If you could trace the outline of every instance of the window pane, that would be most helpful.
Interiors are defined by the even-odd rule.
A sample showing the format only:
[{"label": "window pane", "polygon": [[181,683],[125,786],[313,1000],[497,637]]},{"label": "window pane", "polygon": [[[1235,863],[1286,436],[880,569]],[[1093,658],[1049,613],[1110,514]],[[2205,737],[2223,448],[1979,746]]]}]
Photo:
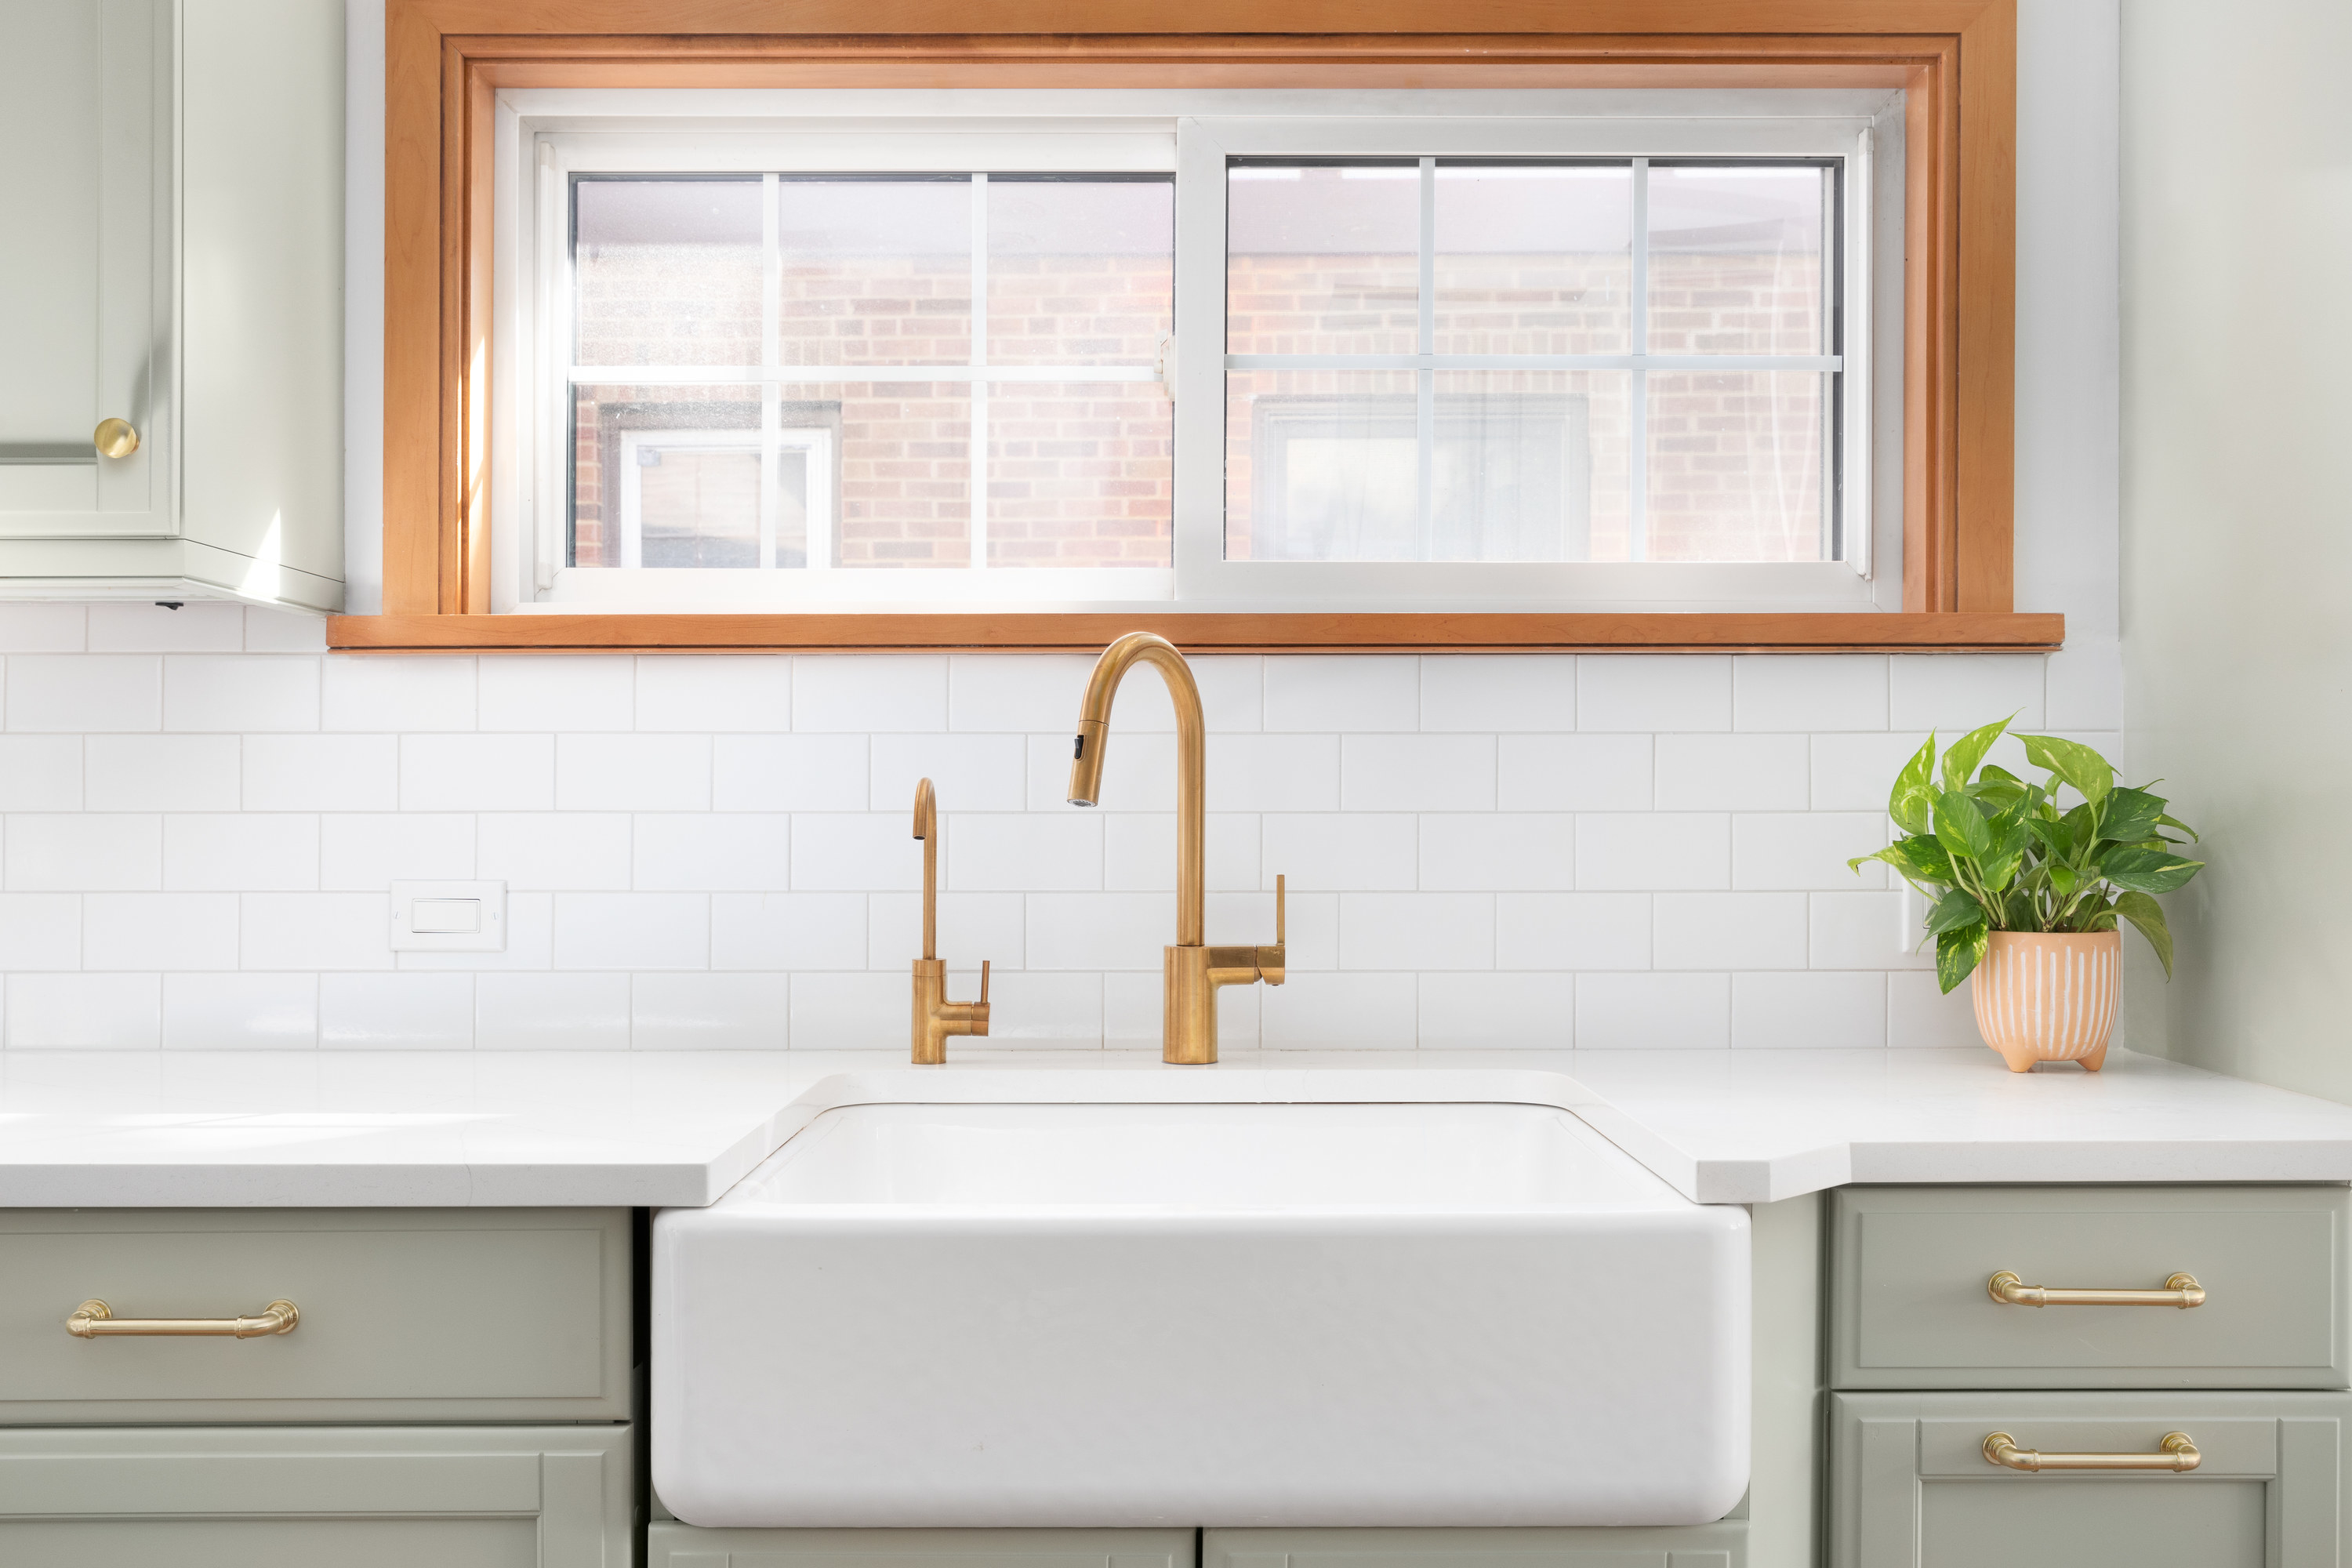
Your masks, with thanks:
[{"label": "window pane", "polygon": [[1154,363],[1161,342],[1172,330],[1174,186],[1168,177],[1139,180],[995,175],[988,180],[988,356],[991,363]]},{"label": "window pane", "polygon": [[966,383],[913,384],[847,384],[804,390],[836,401],[841,413],[840,525],[835,560],[840,567],[969,567],[971,561],[971,395]]},{"label": "window pane", "polygon": [[1650,373],[1648,379],[1647,540],[1650,560],[1696,562],[1788,562],[1829,560],[1823,484],[1825,416],[1832,375],[1810,372]]},{"label": "window pane", "polygon": [[1172,406],[1157,384],[1062,384],[1001,382],[991,386],[988,411],[988,560],[995,567],[1167,567],[1172,563]]},{"label": "window pane", "polygon": [[1229,169],[1227,350],[1233,353],[1389,353],[1418,352],[1420,197],[1418,164],[1323,166],[1237,164]]},{"label": "window pane", "polygon": [[[758,387],[580,385],[573,389],[572,563],[578,566],[758,564],[694,556],[725,553],[728,540],[757,539],[757,482],[747,494],[729,486],[730,470],[740,480],[741,467],[714,458],[706,476],[700,451],[751,453],[755,482],[761,408]],[[646,559],[648,537],[660,542],[652,552],[664,558]],[[672,452],[678,453],[679,468],[672,472]],[[650,514],[646,479],[652,478]]]},{"label": "window pane", "polygon": [[1632,174],[1630,167],[1440,163],[1434,175],[1434,352],[1444,353],[1538,353],[1617,354],[1630,352]]},{"label": "window pane", "polygon": [[1830,175],[1821,166],[1652,166],[1648,180],[1648,352],[1654,353],[1749,353],[1825,354],[1823,246]]},{"label": "window pane", "polygon": [[782,362],[789,364],[968,363],[971,350],[972,185],[969,176],[859,177],[784,175],[780,184],[781,300],[780,326]]},{"label": "window pane", "polygon": [[761,185],[758,179],[597,179],[575,180],[574,310],[575,363],[590,365],[756,363],[761,353]]},{"label": "window pane", "polygon": [[1445,372],[1433,376],[1430,559],[1495,562],[1619,561],[1625,558],[1630,373],[1622,372]]}]

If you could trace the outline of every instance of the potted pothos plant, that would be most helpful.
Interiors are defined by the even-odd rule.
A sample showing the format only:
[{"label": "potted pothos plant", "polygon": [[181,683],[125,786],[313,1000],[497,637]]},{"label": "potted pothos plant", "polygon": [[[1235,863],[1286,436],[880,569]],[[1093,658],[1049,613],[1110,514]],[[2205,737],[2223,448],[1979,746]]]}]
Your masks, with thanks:
[{"label": "potted pothos plant", "polygon": [[2053,736],[2020,735],[2029,763],[2048,773],[2039,784],[1982,761],[2010,722],[2005,720],[1968,732],[1938,755],[1933,734],[1897,775],[1887,809],[1901,835],[1885,848],[1849,862],[1855,871],[1871,859],[1885,862],[1929,901],[1925,931],[1936,941],[1938,983],[1946,994],[1971,977],[1979,1029],[2015,1072],[2043,1059],[2075,1059],[2093,1071],[2103,1064],[2116,1010],[2120,974],[2120,923],[2128,922],[2146,938],[2170,978],[2173,941],[2157,896],[2184,886],[2204,865],[2175,851],[2196,836],[2149,787],[2118,787],[2112,766],[2095,748]]}]

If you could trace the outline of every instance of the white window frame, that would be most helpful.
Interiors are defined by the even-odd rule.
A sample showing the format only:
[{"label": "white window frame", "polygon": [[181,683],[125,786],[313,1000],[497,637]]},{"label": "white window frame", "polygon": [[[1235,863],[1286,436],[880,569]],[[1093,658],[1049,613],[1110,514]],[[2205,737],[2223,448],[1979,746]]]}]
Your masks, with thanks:
[{"label": "white window frame", "polygon": [[[1898,92],[1494,91],[685,90],[512,89],[499,100],[496,364],[530,371],[494,376],[493,450],[493,519],[529,518],[531,526],[494,528],[492,608],[502,611],[971,607],[1087,610],[1159,601],[1184,610],[1900,610],[1901,316],[1901,277],[1903,96]],[[1842,464],[1835,469],[1845,561],[1790,563],[1257,562],[1224,560],[1225,195],[1228,159],[1285,156],[1394,158],[1836,158],[1843,168],[1843,353],[1814,358],[1841,369]],[[984,247],[975,247],[974,360],[971,366],[781,368],[772,342],[761,367],[730,369],[726,379],[765,382],[771,430],[778,386],[792,382],[973,381],[973,567],[854,570],[572,568],[561,565],[569,474],[568,191],[572,173],[586,172],[1174,172],[1176,176],[1176,333],[1159,367],[986,367]],[[1083,383],[1160,379],[1175,401],[1173,560],[1171,568],[994,568],[985,563],[985,386],[990,378]],[[1509,368],[1701,368],[1697,361],[1635,355],[1476,357]],[[638,384],[667,378],[657,367],[599,367],[596,378]],[[1471,356],[1391,356],[1400,366],[1470,367]],[[1708,356],[1706,366],[1774,368],[1782,359]]]},{"label": "white window frame", "polygon": [[764,425],[762,428],[730,430],[646,428],[621,431],[620,569],[642,569],[642,466],[636,455],[640,447],[750,451],[760,460],[758,530],[759,570],[776,570],[777,528],[781,505],[779,459],[784,451],[800,451],[807,457],[807,570],[830,570],[835,518],[833,490],[834,440],[830,429]]}]

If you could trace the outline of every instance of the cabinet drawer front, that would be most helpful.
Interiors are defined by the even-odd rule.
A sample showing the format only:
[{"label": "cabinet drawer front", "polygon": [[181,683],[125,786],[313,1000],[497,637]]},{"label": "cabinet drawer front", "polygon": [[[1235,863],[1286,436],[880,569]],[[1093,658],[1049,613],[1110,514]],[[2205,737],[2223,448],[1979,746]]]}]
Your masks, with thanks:
[{"label": "cabinet drawer front", "polygon": [[[0,1423],[301,1420],[617,1419],[626,1416],[630,1231],[626,1211],[22,1211],[0,1215]],[[281,1299],[300,1311],[291,1331],[251,1337],[74,1336],[66,1321],[84,1300],[104,1300],[114,1319],[250,1320]]]},{"label": "cabinet drawer front", "polygon": [[1194,1533],[1192,1530],[887,1529],[855,1530],[707,1529],[657,1518],[647,1526],[647,1568],[1194,1568]]},{"label": "cabinet drawer front", "polygon": [[1748,1560],[1747,1519],[1734,1518],[1708,1524],[1668,1527],[1458,1528],[1211,1529],[1204,1532],[1201,1568],[1744,1568]]},{"label": "cabinet drawer front", "polygon": [[[2345,1422],[2352,1416],[2352,1395],[2303,1393],[1975,1393],[1835,1394],[1831,1442],[1831,1568],[1921,1568],[1986,1562],[1989,1543],[2012,1543],[2040,1563],[2195,1563],[2200,1568],[2277,1568],[2281,1564],[2335,1563],[2344,1520]],[[2156,1454],[2167,1433],[2186,1433],[2201,1457],[2189,1473],[2053,1470],[2028,1473],[1988,1463],[1983,1444],[1996,1431],[2043,1454]]]},{"label": "cabinet drawer front", "polygon": [[[2347,1386],[2347,1304],[2341,1285],[2349,1193],[2336,1187],[1844,1188],[1835,1194],[1831,1348],[1833,1385],[1843,1389],[2183,1387],[2341,1389]],[[2191,1275],[2205,1293],[2201,1305],[2009,1305],[1994,1300],[1987,1285],[2000,1271],[2031,1287],[2156,1291],[2176,1274]]]},{"label": "cabinet drawer front", "polygon": [[630,1427],[590,1425],[571,1427],[33,1429],[0,1432],[0,1562],[29,1568],[249,1568],[257,1563],[331,1563],[346,1568],[605,1568],[626,1562],[631,1532]]}]

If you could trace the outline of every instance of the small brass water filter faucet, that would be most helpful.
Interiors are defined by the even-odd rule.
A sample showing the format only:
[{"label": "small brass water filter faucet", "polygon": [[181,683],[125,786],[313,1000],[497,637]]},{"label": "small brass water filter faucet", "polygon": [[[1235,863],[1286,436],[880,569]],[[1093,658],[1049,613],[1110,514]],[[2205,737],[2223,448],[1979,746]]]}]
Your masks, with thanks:
[{"label": "small brass water filter faucet", "polygon": [[937,858],[938,831],[934,788],[928,776],[919,782],[914,803],[913,837],[923,843],[922,955],[912,963],[911,1060],[918,1065],[937,1065],[946,1061],[946,1039],[951,1036],[988,1036],[991,1009],[989,1000],[990,963],[982,963],[980,996],[976,1002],[961,1003],[949,1000],[946,994],[947,967],[936,954]]}]

